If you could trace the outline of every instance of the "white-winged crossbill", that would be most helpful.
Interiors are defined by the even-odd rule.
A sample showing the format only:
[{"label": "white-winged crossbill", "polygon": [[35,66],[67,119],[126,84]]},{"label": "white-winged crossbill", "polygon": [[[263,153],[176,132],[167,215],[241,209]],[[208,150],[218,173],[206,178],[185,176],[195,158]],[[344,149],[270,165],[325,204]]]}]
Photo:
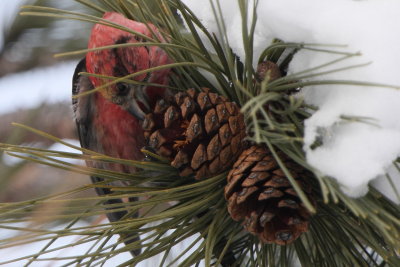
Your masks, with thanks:
[{"label": "white-winged crossbill", "polygon": [[[121,82],[109,85],[93,93],[73,99],[73,108],[82,147],[109,156],[123,159],[140,160],[144,157],[140,151],[144,144],[144,139],[141,121],[144,116],[143,110],[153,107],[156,100],[164,97],[167,91],[163,85],[168,84],[169,68],[150,72],[130,78],[133,83]],[[158,28],[151,24],[146,24],[127,19],[123,15],[113,12],[107,12],[103,17],[93,28],[90,36],[88,48],[91,49],[120,44],[131,44],[142,43],[144,45],[117,47],[87,52],[86,56],[77,66],[73,79],[73,95],[78,95],[99,87],[109,84],[112,80],[104,77],[121,77],[151,68],[167,64],[171,62],[166,52],[157,45],[146,45],[147,40],[142,36],[146,36],[153,40],[165,41]],[[123,165],[92,161],[86,161],[89,167],[129,173],[136,172],[135,168]],[[123,211],[113,212],[111,208],[106,213],[110,221],[117,221],[127,214]],[[99,195],[106,195],[111,193],[110,189],[99,187],[95,189]],[[88,77],[79,75],[80,72],[86,72],[103,76],[101,78],[92,76]],[[109,199],[106,204],[123,204],[121,199]],[[104,180],[92,175],[92,180],[95,184]],[[145,86],[143,82],[161,85],[162,86]],[[110,22],[126,29],[118,29],[110,25]],[[133,82],[142,82],[142,84],[138,84]],[[117,205],[113,205],[114,210]]]}]

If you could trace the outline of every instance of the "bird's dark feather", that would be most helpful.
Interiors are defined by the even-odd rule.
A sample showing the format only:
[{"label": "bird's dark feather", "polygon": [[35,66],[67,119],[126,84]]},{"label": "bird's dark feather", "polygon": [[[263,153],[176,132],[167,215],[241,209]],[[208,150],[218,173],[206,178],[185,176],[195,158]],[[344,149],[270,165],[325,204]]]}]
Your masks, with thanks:
[{"label": "bird's dark feather", "polygon": [[[88,149],[97,152],[102,153],[102,149],[101,146],[96,138],[96,130],[93,124],[93,118],[96,111],[95,106],[91,104],[93,100],[93,93],[79,98],[73,98],[72,102],[77,128],[78,134],[82,148]],[[74,96],[88,91],[94,89],[93,85],[88,77],[79,75],[80,72],[86,72],[86,60],[82,59],[78,64],[73,75],[72,92]],[[124,211],[119,211],[117,212],[108,212],[107,215],[108,219],[112,222],[120,220],[120,219],[128,214]],[[112,194],[109,188],[96,188],[97,194],[102,195]],[[110,199],[105,204],[107,205],[114,204],[123,204],[122,199]],[[89,164],[96,168],[106,169],[102,163],[96,162]],[[103,182],[102,178],[91,176],[91,179],[93,183]]]}]

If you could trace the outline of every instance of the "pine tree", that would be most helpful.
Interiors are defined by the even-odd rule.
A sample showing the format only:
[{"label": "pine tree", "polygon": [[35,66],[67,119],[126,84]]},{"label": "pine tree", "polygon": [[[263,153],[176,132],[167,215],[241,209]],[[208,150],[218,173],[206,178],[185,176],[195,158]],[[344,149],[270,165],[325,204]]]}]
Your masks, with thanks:
[{"label": "pine tree", "polygon": [[[312,110],[292,94],[311,83],[302,82],[301,75],[285,76],[287,67],[295,52],[306,47],[302,44],[287,43],[277,40],[266,46],[258,61],[258,68],[253,66],[252,55],[254,28],[243,23],[243,41],[247,58],[240,59],[233,52],[225,39],[208,32],[196,15],[179,0],[137,1],[108,1],[76,0],[98,12],[98,16],[36,6],[25,6],[23,15],[46,16],[79,20],[83,22],[97,23],[105,11],[116,11],[134,20],[153,24],[162,30],[168,43],[158,43],[174,61],[168,66],[175,71],[169,88],[176,94],[174,100],[163,109],[164,125],[148,127],[148,145],[155,150],[143,149],[146,161],[132,161],[117,159],[89,151],[83,157],[79,152],[83,150],[76,146],[77,153],[66,153],[2,144],[1,148],[14,155],[52,166],[103,178],[104,182],[71,191],[64,194],[14,204],[1,204],[1,220],[5,224],[28,222],[35,216],[32,211],[48,205],[45,221],[24,227],[11,227],[31,233],[21,237],[2,239],[1,247],[15,246],[40,239],[49,241],[39,253],[25,256],[31,263],[46,254],[52,243],[66,235],[80,236],[79,244],[96,241],[95,246],[75,257],[60,258],[68,261],[67,265],[81,265],[96,266],[125,251],[141,250],[141,254],[125,262],[122,266],[133,265],[160,253],[165,255],[161,265],[194,266],[204,260],[207,266],[290,266],[297,260],[303,266],[399,266],[400,232],[399,207],[371,187],[365,198],[353,199],[344,194],[334,180],[315,172],[307,163],[302,149],[303,121],[311,115]],[[201,106],[196,97],[203,93],[202,88],[208,88],[205,94],[210,98],[215,97],[226,103],[235,103],[236,111],[230,115],[235,119],[242,117],[246,135],[239,133],[244,148],[230,154],[232,159],[221,169],[211,171],[208,160],[206,174],[196,178],[198,168],[192,168],[192,172],[183,172],[188,163],[200,158],[196,152],[190,154],[183,164],[177,154],[163,153],[159,139],[155,140],[155,129],[172,125],[165,113],[168,108],[179,109],[179,95],[187,96]],[[116,198],[127,199],[140,198],[135,202],[123,202],[125,206],[111,207],[128,213],[117,222],[78,227],[77,222],[82,219],[104,214],[104,201]],[[137,174],[126,174],[73,165],[54,157],[74,158],[123,164],[141,169]],[[73,194],[94,187],[109,188],[113,193],[108,196],[74,199]],[[173,246],[190,237],[194,237],[192,244],[172,261],[166,262]],[[56,220],[64,220],[69,224],[62,230],[49,230],[48,224]],[[209,109],[218,111],[217,104],[210,105],[205,113],[201,107],[196,115],[203,122]],[[239,0],[244,22],[247,21],[247,1]],[[109,181],[128,181],[130,185],[122,187],[109,186]],[[49,138],[57,139],[37,130],[19,124],[23,128]],[[185,122],[180,119],[178,125],[186,131],[192,119]],[[87,49],[58,55],[65,56],[88,53]],[[138,240],[129,240],[133,232],[147,237]],[[169,138],[173,145],[191,141]],[[122,237],[115,243],[110,243],[109,239],[116,234]],[[152,119],[158,112],[149,114],[147,123],[151,126]],[[65,207],[62,213],[56,213],[59,202]],[[221,129],[208,124],[211,134]],[[203,42],[202,35],[207,37],[210,48]],[[211,11],[220,16],[218,5]],[[212,136],[205,135],[207,144],[211,143]],[[137,219],[128,216],[136,213],[141,214]],[[56,246],[53,250],[61,250],[64,246]],[[246,147],[251,149],[238,156]],[[122,80],[102,77],[116,82]],[[192,150],[196,151],[201,145],[197,144]],[[221,33],[226,25],[220,24]],[[266,164],[271,164],[271,169],[266,169]],[[197,248],[187,254],[191,248]]]}]

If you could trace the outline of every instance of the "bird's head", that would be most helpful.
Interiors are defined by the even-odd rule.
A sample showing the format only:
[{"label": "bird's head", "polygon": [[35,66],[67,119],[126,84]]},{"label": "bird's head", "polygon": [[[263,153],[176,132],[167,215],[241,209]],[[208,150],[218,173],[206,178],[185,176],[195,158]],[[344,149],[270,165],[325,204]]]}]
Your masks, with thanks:
[{"label": "bird's head", "polygon": [[[98,74],[106,76],[121,77],[151,68],[167,64],[171,62],[166,52],[158,46],[147,46],[144,44],[140,46],[129,46],[93,51],[86,54],[86,68],[89,73]],[[155,100],[161,97],[166,93],[166,89],[162,87],[152,87],[144,85],[134,84],[133,82],[141,82],[154,83],[162,85],[166,85],[168,82],[169,69],[161,69],[163,70],[154,71],[136,76],[130,79],[133,83],[125,82],[121,82],[105,87],[98,92],[107,100],[122,107],[140,119],[144,117],[144,110],[150,108]],[[124,30],[98,23],[94,27],[91,33],[88,47],[89,49],[102,47],[111,45],[148,42],[140,35],[128,32]],[[163,42],[165,41],[158,28],[151,24],[146,24],[134,21],[126,18],[120,14],[113,12],[107,12],[103,17],[103,19],[119,25],[156,40]],[[110,82],[112,80],[104,78],[90,77],[92,83],[96,88]]]}]

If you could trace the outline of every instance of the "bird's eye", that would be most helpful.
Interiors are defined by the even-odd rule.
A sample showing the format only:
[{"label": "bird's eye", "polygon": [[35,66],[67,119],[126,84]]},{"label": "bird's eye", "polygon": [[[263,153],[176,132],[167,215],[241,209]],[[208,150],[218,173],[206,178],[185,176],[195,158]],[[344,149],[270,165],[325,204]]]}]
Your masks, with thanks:
[{"label": "bird's eye", "polygon": [[126,96],[128,94],[129,90],[130,89],[128,84],[124,83],[117,83],[116,87],[117,89],[116,95],[119,96]]}]

